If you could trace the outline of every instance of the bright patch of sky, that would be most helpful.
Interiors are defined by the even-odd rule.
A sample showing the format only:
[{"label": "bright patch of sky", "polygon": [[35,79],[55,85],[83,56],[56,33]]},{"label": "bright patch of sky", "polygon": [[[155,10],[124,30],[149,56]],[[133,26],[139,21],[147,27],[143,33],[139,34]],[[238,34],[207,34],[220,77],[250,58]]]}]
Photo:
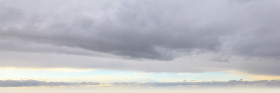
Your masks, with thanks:
[{"label": "bright patch of sky", "polygon": [[237,80],[244,79],[248,80],[249,78],[247,76],[230,74],[229,72],[218,72],[196,73],[164,73],[142,72],[132,71],[110,70],[104,70],[100,69],[96,70],[90,69],[76,69],[78,70],[72,69],[34,69],[14,68],[0,68],[0,79],[3,80],[23,80],[32,79],[36,80],[53,81],[75,82],[189,82],[210,81],[220,81]]}]

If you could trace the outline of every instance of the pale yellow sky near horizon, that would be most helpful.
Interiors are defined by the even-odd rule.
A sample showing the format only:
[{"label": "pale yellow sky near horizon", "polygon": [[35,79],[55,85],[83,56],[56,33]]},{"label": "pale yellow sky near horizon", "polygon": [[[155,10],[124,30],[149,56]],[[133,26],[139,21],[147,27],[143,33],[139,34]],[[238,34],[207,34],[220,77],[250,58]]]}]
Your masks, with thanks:
[{"label": "pale yellow sky near horizon", "polygon": [[100,88],[100,87],[95,88],[89,87],[38,87],[22,87],[20,88],[0,88],[0,91],[4,93],[279,93],[280,91],[280,89],[278,88],[141,88],[125,87],[115,88],[105,87]]},{"label": "pale yellow sky near horizon", "polygon": [[150,72],[128,71],[115,70],[95,69],[87,69],[65,68],[26,68],[6,67],[0,67],[0,80],[37,80],[44,81],[67,82],[88,82],[86,81],[95,82],[130,82],[174,82],[191,81],[193,80],[198,82],[201,81],[211,81],[213,80],[218,81],[222,81],[237,80],[242,79],[246,81],[263,80],[279,80],[280,78],[279,76],[260,75],[252,74],[245,73],[236,71],[220,72],[216,72],[194,73],[160,73]]}]

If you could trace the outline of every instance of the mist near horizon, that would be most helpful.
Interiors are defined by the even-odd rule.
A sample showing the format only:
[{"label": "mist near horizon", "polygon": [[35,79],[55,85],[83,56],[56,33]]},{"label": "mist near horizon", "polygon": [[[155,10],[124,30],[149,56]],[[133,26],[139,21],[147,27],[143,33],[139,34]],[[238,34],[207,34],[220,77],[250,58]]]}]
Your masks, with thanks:
[{"label": "mist near horizon", "polygon": [[59,93],[76,93],[80,92],[85,93],[90,93],[94,92],[103,93],[141,93],[145,92],[146,93],[169,93],[173,92],[180,93],[184,93],[188,92],[195,93],[235,93],[265,93],[263,92],[272,93],[279,93],[280,90],[278,89],[264,88],[186,88],[188,89],[184,88],[89,88],[73,87],[55,88],[51,87],[53,88],[4,88],[0,88],[1,92],[10,93],[39,93],[37,92],[44,93],[48,93],[52,92]]}]

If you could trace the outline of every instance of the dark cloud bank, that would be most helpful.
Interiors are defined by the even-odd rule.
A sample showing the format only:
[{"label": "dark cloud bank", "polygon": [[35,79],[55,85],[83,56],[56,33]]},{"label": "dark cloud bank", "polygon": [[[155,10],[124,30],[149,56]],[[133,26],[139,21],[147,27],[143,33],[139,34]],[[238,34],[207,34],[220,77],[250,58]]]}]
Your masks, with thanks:
[{"label": "dark cloud bank", "polygon": [[[86,0],[81,1],[69,0],[58,0],[54,1],[44,0],[39,1],[35,0],[0,0],[0,47],[1,51],[48,53],[58,53],[80,55],[94,56],[95,52],[104,54],[117,56],[134,60],[145,59],[159,61],[171,61],[184,56],[188,56],[199,55],[205,53],[209,53],[219,56],[210,61],[223,62],[233,62],[231,57],[238,57],[243,59],[243,61],[228,64],[232,66],[222,66],[220,67],[255,73],[275,75],[280,75],[279,63],[280,53],[280,34],[279,30],[280,18],[280,4],[279,0],[271,0],[267,1],[261,0],[213,0],[209,1],[205,0],[158,0],[154,1],[148,0],[120,0],[108,1]],[[99,68],[113,68],[110,66],[99,66]],[[211,68],[219,68],[220,66],[215,65]],[[180,72],[187,72],[190,70],[180,70]],[[126,65],[131,63],[122,63]],[[67,67],[76,67],[74,65]],[[85,67],[89,64],[85,66],[77,66],[80,67]],[[136,70],[143,70],[143,68]]]}]

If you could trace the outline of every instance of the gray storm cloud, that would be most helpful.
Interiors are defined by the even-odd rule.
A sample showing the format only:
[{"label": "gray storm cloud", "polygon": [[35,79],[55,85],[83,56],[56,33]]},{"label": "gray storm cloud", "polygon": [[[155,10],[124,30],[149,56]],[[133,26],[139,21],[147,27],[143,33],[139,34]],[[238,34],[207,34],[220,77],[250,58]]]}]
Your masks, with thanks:
[{"label": "gray storm cloud", "polygon": [[[72,67],[79,66],[77,67],[112,68],[121,68],[146,71],[189,72],[196,71],[208,71],[213,69],[218,70],[232,69],[255,73],[279,75],[278,60],[280,56],[279,39],[280,8],[279,7],[280,2],[276,0],[265,1],[261,0],[198,0],[194,1],[188,0],[158,0],[154,1],[146,0],[119,0],[109,1],[85,0],[81,1],[69,0],[58,0],[54,1],[44,0],[39,1],[37,0],[0,0],[0,47],[1,51],[19,52],[48,53],[56,53],[89,56],[95,56],[99,54],[109,55],[124,58],[125,62],[111,62],[108,63],[84,62],[84,65],[69,61],[53,64],[30,59],[28,61],[37,61],[26,64],[17,62],[6,59],[14,57],[4,57],[0,63],[4,66],[25,66],[29,64],[38,64],[34,66],[50,67],[60,66]],[[173,61],[184,56],[199,56],[204,53],[208,53],[215,57],[206,61],[216,61],[212,64],[203,60],[195,63],[187,63],[192,60],[186,60],[178,64],[176,62],[170,63],[163,62],[141,63],[126,61],[132,60]],[[159,67],[154,67],[155,63],[159,63]],[[174,68],[167,68],[171,63]],[[140,64],[147,67],[136,67]],[[3,61],[16,62],[14,63],[6,63]],[[118,63],[122,65],[111,66]],[[259,70],[264,68],[268,69]]]}]

